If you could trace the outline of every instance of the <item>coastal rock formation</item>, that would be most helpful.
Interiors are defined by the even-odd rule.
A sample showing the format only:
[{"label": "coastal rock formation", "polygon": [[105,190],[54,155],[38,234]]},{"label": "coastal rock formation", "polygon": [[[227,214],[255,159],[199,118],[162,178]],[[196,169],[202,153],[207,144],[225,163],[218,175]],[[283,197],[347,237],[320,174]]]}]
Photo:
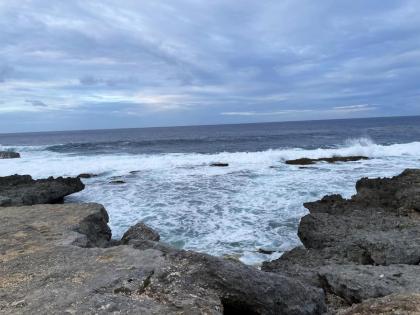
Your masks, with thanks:
[{"label": "coastal rock formation", "polygon": [[332,294],[349,305],[370,299],[395,294],[403,294],[420,293],[420,222],[420,170],[408,170],[393,178],[365,179],[359,180],[356,185],[357,194],[350,199],[344,199],[338,195],[326,196],[322,200],[305,204],[311,213],[302,218],[298,232],[299,237],[305,247],[299,247],[287,252],[277,260],[263,264],[262,270],[281,273],[322,288],[328,293]]},{"label": "coastal rock formation", "polygon": [[108,217],[103,207],[97,204],[61,204],[0,208],[0,313],[5,314],[55,314],[59,313],[80,314],[107,314],[115,312],[126,314],[318,314],[325,312],[324,295],[322,290],[281,275],[263,272],[242,263],[193,252],[166,248],[145,235],[141,235],[142,231],[150,232],[143,228],[133,228],[127,235],[134,231],[141,246],[131,245],[112,246],[109,229],[107,225]]},{"label": "coastal rock formation", "polygon": [[314,164],[320,162],[334,163],[339,162],[349,162],[363,160],[367,160],[368,158],[369,157],[361,156],[347,156],[343,157],[339,156],[334,156],[330,158],[318,158],[314,159],[308,158],[302,158],[291,160],[286,160],[285,162],[286,164],[295,165],[309,165]]},{"label": "coastal rock formation", "polygon": [[27,175],[10,175],[12,176],[0,177],[0,206],[16,206],[40,204],[57,203],[62,202],[64,197],[70,194],[80,191],[84,189],[84,185],[79,178],[64,178],[60,177],[56,178],[51,177],[47,179],[34,180],[31,176]]},{"label": "coastal rock formation", "polygon": [[20,154],[16,152],[10,151],[0,151],[0,159],[7,159],[20,158]]}]

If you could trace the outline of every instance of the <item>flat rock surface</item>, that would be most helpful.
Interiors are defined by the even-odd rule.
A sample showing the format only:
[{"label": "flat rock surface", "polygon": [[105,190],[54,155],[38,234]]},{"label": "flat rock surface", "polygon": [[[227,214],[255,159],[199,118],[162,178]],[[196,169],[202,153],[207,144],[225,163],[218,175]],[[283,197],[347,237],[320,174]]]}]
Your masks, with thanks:
[{"label": "flat rock surface", "polygon": [[16,206],[55,203],[62,202],[64,197],[73,193],[78,192],[84,189],[84,185],[79,178],[64,178],[60,177],[56,178],[51,177],[46,179],[33,180],[30,175],[11,175],[13,176],[0,177],[0,206]]},{"label": "flat rock surface", "polygon": [[262,272],[241,263],[192,252],[172,249],[168,250],[157,242],[140,240],[141,246],[127,245],[112,246],[110,231],[107,225],[108,217],[103,207],[97,204],[64,204],[60,205],[42,205],[0,208],[0,314],[107,314],[111,313],[132,314],[322,314],[325,310],[323,291],[319,289],[281,275]]}]

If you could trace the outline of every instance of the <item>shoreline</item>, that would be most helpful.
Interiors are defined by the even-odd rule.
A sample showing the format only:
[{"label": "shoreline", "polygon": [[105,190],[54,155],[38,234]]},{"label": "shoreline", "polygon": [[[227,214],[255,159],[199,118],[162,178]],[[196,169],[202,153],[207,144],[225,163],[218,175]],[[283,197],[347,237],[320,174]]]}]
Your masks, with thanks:
[{"label": "shoreline", "polygon": [[6,232],[1,240],[1,268],[0,295],[3,301],[0,308],[5,314],[62,311],[109,313],[118,310],[128,313],[136,312],[174,314],[180,311],[195,314],[353,314],[368,309],[371,315],[390,307],[411,307],[410,311],[420,311],[420,281],[416,278],[420,269],[420,170],[408,170],[390,179],[362,179],[356,183],[357,194],[350,199],[343,199],[340,195],[326,196],[321,200],[304,204],[311,212],[302,218],[298,233],[305,247],[297,247],[283,254],[279,259],[264,263],[261,271],[231,259],[177,249],[159,241],[159,234],[141,223],[129,229],[120,241],[111,239],[107,211],[99,204],[31,204],[60,201],[67,195],[82,189],[80,178],[64,179],[31,180],[27,177],[16,176],[0,178],[3,205],[0,209],[1,230]]}]

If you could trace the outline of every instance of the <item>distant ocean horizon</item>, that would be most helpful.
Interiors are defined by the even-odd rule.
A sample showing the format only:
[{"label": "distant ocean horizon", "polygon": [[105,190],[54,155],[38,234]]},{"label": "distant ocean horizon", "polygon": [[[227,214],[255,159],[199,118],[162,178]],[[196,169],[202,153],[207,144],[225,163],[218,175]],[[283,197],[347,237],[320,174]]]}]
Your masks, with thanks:
[{"label": "distant ocean horizon", "polygon": [[[22,159],[4,160],[0,162],[0,176],[15,174],[29,174],[36,178],[52,176],[76,176],[81,173],[91,173],[99,176],[84,180],[87,189],[68,198],[66,202],[96,202],[104,204],[110,215],[110,224],[115,238],[120,237],[123,231],[138,221],[143,220],[161,233],[163,240],[180,248],[191,249],[217,255],[235,255],[248,264],[257,264],[264,260],[275,258],[299,243],[296,233],[299,220],[307,212],[302,203],[318,199],[327,194],[339,193],[348,198],[355,192],[354,184],[361,177],[394,176],[404,169],[420,167],[420,116],[392,117],[217,125],[96,130],[0,134],[0,150],[15,150],[21,153]],[[284,164],[284,160],[305,157],[329,157],[334,156],[363,155],[370,158],[365,161],[331,164],[320,163],[307,168]],[[257,252],[260,247],[276,251],[271,256]],[[215,162],[229,163],[229,167],[217,168],[209,165]],[[118,185],[110,183],[116,179],[126,182]]]}]

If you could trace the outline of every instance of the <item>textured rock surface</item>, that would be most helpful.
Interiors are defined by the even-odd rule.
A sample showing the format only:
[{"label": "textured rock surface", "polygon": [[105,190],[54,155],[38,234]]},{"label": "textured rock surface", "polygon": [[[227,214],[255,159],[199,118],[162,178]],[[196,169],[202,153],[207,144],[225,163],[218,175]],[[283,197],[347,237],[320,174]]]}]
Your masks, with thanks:
[{"label": "textured rock surface", "polygon": [[420,265],[420,170],[406,170],[401,174],[392,178],[366,179],[359,180],[356,185],[357,194],[347,201],[338,195],[326,196],[322,200],[305,204],[311,213],[302,218],[299,228],[298,234],[305,247],[296,248],[286,253],[277,260],[263,264],[262,269],[271,272],[278,272],[322,288],[327,292],[350,304],[361,302],[367,299],[398,293],[420,293]]},{"label": "textured rock surface", "polygon": [[111,313],[132,314],[320,314],[325,310],[324,295],[321,290],[280,275],[262,272],[241,263],[192,252],[169,249],[157,242],[139,240],[141,246],[122,245],[109,247],[110,232],[107,225],[108,216],[102,206],[97,204],[64,204],[0,208],[0,314],[55,314],[59,313],[80,314],[107,314]]},{"label": "textured rock surface", "polygon": [[319,158],[315,159],[307,158],[303,158],[291,160],[286,160],[285,162],[286,164],[295,165],[308,165],[315,164],[319,162],[335,163],[338,162],[349,162],[363,160],[367,160],[368,158],[369,157],[361,156],[347,156],[343,157],[339,156],[333,156],[335,157],[327,158]]},{"label": "textured rock surface", "polygon": [[377,299],[370,299],[360,304],[354,306],[346,310],[340,311],[336,314],[341,315],[420,315],[420,294],[399,294],[397,295],[392,295]]},{"label": "textured rock surface", "polygon": [[160,240],[160,236],[158,232],[146,225],[142,222],[140,222],[133,226],[128,229],[124,234],[121,240],[122,244],[128,244],[133,241],[137,240],[144,241],[153,241],[157,242]]},{"label": "textured rock surface", "polygon": [[84,185],[79,178],[55,178],[51,177],[47,179],[33,180],[31,176],[27,175],[11,175],[13,176],[0,177],[0,206],[15,206],[41,204],[54,203],[62,202],[65,196],[80,191],[84,189]]},{"label": "textured rock surface", "polygon": [[16,152],[8,151],[0,151],[0,159],[5,159],[20,158],[20,154]]}]

